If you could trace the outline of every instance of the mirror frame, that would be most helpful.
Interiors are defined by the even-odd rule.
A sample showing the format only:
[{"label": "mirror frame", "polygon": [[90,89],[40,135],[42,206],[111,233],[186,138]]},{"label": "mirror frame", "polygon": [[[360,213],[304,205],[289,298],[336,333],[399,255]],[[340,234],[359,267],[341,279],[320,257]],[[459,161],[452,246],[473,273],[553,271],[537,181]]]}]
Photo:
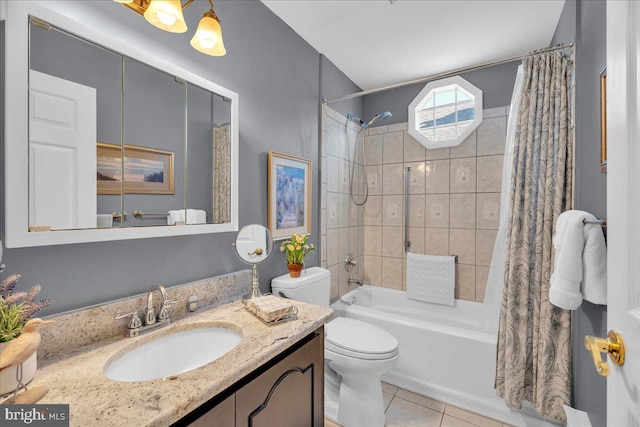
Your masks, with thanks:
[{"label": "mirror frame", "polygon": [[[134,47],[120,39],[112,37],[90,26],[89,19],[85,25],[42,4],[26,1],[0,3],[0,17],[5,23],[5,224],[5,245],[9,248],[42,246],[93,242],[238,231],[239,170],[239,98],[238,94],[156,56]],[[78,36],[103,46],[117,53],[139,61],[231,100],[231,135],[232,139],[231,160],[232,173],[231,180],[231,222],[222,224],[206,224],[175,226],[154,226],[101,229],[61,230],[43,232],[28,232],[28,188],[29,173],[28,166],[28,128],[29,15],[38,18]]]}]

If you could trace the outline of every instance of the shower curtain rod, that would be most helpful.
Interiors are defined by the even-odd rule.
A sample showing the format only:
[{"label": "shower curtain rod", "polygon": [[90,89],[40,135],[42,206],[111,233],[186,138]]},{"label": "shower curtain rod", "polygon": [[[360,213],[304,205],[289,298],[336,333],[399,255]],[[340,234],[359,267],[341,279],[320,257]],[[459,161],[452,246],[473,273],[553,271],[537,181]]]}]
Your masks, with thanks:
[{"label": "shower curtain rod", "polygon": [[342,97],[329,100],[323,98],[323,104],[328,104],[368,95],[379,92],[403,87],[414,84],[426,82],[439,78],[446,77],[457,74],[476,70],[492,66],[500,65],[511,62],[524,59],[531,56],[544,52],[574,48],[574,42],[566,44],[559,45],[538,50],[525,55],[516,56],[500,60],[482,63],[477,65],[455,69],[455,70],[439,73],[424,77],[374,89],[365,90],[347,95]]}]

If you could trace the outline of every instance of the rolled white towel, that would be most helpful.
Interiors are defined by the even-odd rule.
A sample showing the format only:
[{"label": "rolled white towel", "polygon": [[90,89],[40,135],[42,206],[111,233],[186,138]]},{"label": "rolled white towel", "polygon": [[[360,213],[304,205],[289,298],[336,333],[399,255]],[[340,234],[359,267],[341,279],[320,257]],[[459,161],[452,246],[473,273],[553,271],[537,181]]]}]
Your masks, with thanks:
[{"label": "rolled white towel", "polygon": [[[206,223],[206,211],[202,210],[192,209],[187,209],[187,217],[186,224],[202,224]],[[178,210],[169,210],[167,216],[167,225],[184,224],[185,222],[185,209],[180,209]]]},{"label": "rolled white towel", "polygon": [[587,212],[575,210],[570,210],[562,213],[558,218],[553,243],[556,251],[555,255],[554,270],[550,280],[549,298],[551,303],[563,309],[576,310],[581,304],[583,299],[596,304],[606,304],[606,278],[607,274],[606,265],[606,245],[601,227],[596,224],[584,224],[583,220],[596,220],[594,216]]}]

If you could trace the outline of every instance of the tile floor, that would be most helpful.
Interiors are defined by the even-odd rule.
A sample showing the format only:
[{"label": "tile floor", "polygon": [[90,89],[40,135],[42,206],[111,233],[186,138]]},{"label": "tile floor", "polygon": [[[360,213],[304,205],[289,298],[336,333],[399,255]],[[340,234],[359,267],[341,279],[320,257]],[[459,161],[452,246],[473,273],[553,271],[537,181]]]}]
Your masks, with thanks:
[{"label": "tile floor", "polygon": [[[511,427],[501,422],[419,395],[383,382],[382,385],[386,416],[386,427]],[[325,427],[341,427],[329,420],[325,419]]]}]

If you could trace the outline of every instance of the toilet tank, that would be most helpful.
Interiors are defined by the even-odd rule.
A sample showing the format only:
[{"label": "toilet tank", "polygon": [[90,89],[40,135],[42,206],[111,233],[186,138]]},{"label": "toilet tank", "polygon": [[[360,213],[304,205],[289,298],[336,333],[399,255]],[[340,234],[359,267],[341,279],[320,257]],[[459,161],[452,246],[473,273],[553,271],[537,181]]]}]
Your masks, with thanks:
[{"label": "toilet tank", "polygon": [[329,306],[331,281],[330,272],[326,269],[319,267],[312,267],[303,269],[299,278],[293,278],[288,274],[273,278],[271,282],[272,294],[304,302],[321,306]]}]

